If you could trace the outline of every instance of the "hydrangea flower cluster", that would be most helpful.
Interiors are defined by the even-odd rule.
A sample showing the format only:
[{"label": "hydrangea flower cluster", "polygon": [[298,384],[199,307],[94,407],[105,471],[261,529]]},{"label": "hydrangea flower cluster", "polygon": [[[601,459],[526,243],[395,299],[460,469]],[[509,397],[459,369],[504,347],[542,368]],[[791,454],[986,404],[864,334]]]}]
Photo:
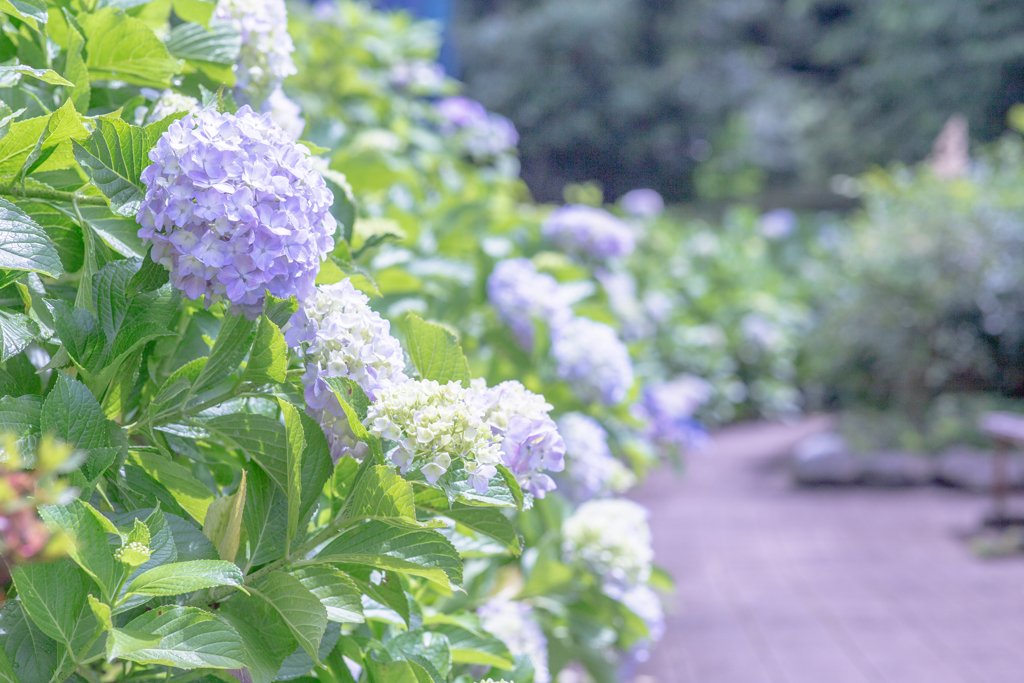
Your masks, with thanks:
[{"label": "hydrangea flower cluster", "polygon": [[636,411],[638,417],[647,421],[647,436],[660,445],[682,448],[694,447],[700,444],[707,435],[700,423],[693,417],[695,412],[710,399],[714,388],[704,379],[691,375],[681,375],[668,382],[653,384],[645,387],[642,399]]},{"label": "hydrangea flower cluster", "polygon": [[545,237],[561,249],[574,254],[597,260],[628,256],[635,249],[635,238],[629,226],[621,220],[603,209],[584,205],[567,205],[554,210],[545,219],[542,226],[542,232]]},{"label": "hydrangea flower cluster", "polygon": [[607,296],[610,307],[620,321],[623,337],[628,340],[637,340],[649,337],[655,333],[656,327],[654,323],[648,316],[637,296],[637,282],[631,273],[627,271],[607,271],[603,269],[597,269],[595,276],[602,286]]},{"label": "hydrangea flower cluster", "polygon": [[555,278],[545,273],[538,273],[533,263],[527,258],[513,258],[498,262],[489,277],[487,284],[488,298],[500,317],[512,330],[520,347],[530,351],[533,346],[534,329],[533,322],[535,318],[544,322],[551,328],[555,328],[573,318],[573,312],[561,287]]},{"label": "hydrangea flower cluster", "polygon": [[556,362],[556,373],[559,378],[568,382],[580,400],[586,402],[599,401],[607,405],[617,404],[625,398],[634,381],[633,369],[627,346],[619,339],[613,327],[585,318],[577,317],[553,330],[552,354]]},{"label": "hydrangea flower cluster", "polygon": [[661,195],[656,190],[643,188],[629,191],[618,200],[623,211],[635,217],[649,219],[660,215],[664,210],[665,204]]},{"label": "hydrangea flower cluster", "polygon": [[439,64],[422,60],[416,60],[395,64],[390,71],[389,78],[392,86],[401,90],[408,90],[418,94],[430,94],[436,92],[444,85],[445,77],[444,68]]},{"label": "hydrangea flower cluster", "polygon": [[297,296],[301,300],[312,296],[320,263],[333,248],[336,222],[328,210],[334,200],[321,175],[311,168],[308,149],[293,142],[267,115],[258,115],[245,105],[234,114],[205,110],[173,122],[150,152],[151,163],[140,176],[148,190],[137,214],[140,238],[153,244],[152,259],[170,269],[173,284],[194,300],[206,294],[208,302],[224,298],[253,320],[261,313],[265,289],[279,297]]},{"label": "hydrangea flower cluster", "polygon": [[469,392],[456,382],[443,385],[431,380],[420,380],[388,385],[381,388],[374,403],[370,405],[364,424],[372,434],[399,443],[391,458],[403,474],[418,468],[431,485],[447,472],[456,458],[463,460],[469,483],[481,494],[486,493],[490,478],[497,474],[496,466],[502,462],[500,446],[478,411],[471,403]]},{"label": "hydrangea flower cluster", "polygon": [[648,632],[648,637],[635,645],[626,655],[625,668],[629,669],[636,663],[647,661],[650,655],[652,646],[664,636],[665,630],[665,622],[663,606],[660,598],[654,590],[647,585],[641,584],[626,589],[613,585],[605,586],[603,589],[606,594],[622,603],[631,611],[643,620]]},{"label": "hydrangea flower cluster", "polygon": [[461,132],[467,153],[476,160],[483,160],[514,149],[518,142],[519,136],[512,122],[503,116],[490,112],[480,103],[464,97],[450,97],[439,101],[435,106],[437,111],[446,122],[442,129],[448,135]]},{"label": "hydrangea flower cluster", "polygon": [[603,579],[605,585],[616,585],[626,588],[644,583],[650,578],[653,556],[647,510],[638,504],[625,499],[596,499],[584,503],[562,524],[563,552],[568,561],[579,561],[585,564]]},{"label": "hydrangea flower cluster", "polygon": [[560,417],[557,422],[558,429],[565,443],[566,472],[572,494],[576,500],[586,500],[624,491],[636,484],[636,477],[630,469],[614,457],[608,445],[608,434],[598,421],[579,412],[571,412]]},{"label": "hydrangea flower cluster", "polygon": [[235,90],[241,102],[260,104],[289,76],[298,73],[291,56],[295,46],[287,30],[287,12],[284,0],[219,0],[213,18],[231,22],[241,36],[242,44],[237,62],[234,67],[236,82]]},{"label": "hydrangea flower cluster", "polygon": [[494,597],[476,610],[483,629],[505,643],[513,657],[527,657],[533,665],[534,672],[533,683],[550,683],[551,677],[548,665],[548,651],[546,638],[534,616],[532,607],[525,603],[501,597]]},{"label": "hydrangea flower cluster", "polygon": [[142,94],[155,102],[149,110],[149,114],[145,117],[146,107],[139,107],[136,111],[137,120],[145,116],[144,123],[149,124],[159,121],[166,117],[179,112],[188,112],[197,113],[200,109],[199,100],[193,97],[177,93],[170,89],[160,92],[150,89],[143,89]]},{"label": "hydrangea flower cluster", "polygon": [[277,88],[270,93],[263,103],[261,109],[262,113],[269,113],[273,119],[291,139],[297,140],[301,137],[305,127],[305,120],[301,115],[301,109],[299,105],[288,97],[281,89]]},{"label": "hydrangea flower cluster", "polygon": [[502,461],[515,476],[522,487],[538,498],[544,498],[547,492],[557,487],[554,480],[542,470],[557,472],[564,469],[565,445],[555,423],[548,414],[552,407],[543,397],[528,390],[518,380],[507,381],[488,389],[484,379],[474,379],[471,384],[471,399],[494,435],[501,437]]},{"label": "hydrangea flower cluster", "polygon": [[305,404],[310,415],[320,423],[328,439],[334,461],[345,455],[362,458],[368,446],[356,439],[350,428],[348,419],[332,389],[327,384],[324,378],[339,377],[355,380],[371,400],[375,400],[381,388],[390,384],[406,382],[404,353],[398,341],[390,333],[390,323],[369,307],[369,298],[354,288],[349,279],[345,278],[337,284],[317,287],[316,295],[305,300],[286,325],[285,339],[290,347],[298,347],[306,363],[306,372],[303,376]]}]

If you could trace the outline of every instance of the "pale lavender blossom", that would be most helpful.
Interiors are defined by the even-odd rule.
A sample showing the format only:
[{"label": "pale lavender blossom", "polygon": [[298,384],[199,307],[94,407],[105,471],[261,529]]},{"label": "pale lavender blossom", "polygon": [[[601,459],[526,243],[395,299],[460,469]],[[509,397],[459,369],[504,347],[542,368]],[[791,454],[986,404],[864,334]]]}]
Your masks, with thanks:
[{"label": "pale lavender blossom", "polygon": [[448,135],[460,134],[463,145],[467,153],[476,160],[484,160],[514,149],[518,142],[519,136],[512,122],[503,116],[489,112],[479,102],[463,97],[448,97],[436,103],[435,108],[445,121],[441,131]]},{"label": "pale lavender blossom", "polygon": [[552,407],[543,397],[528,390],[517,380],[506,381],[488,389],[484,379],[475,379],[471,384],[471,400],[495,436],[501,437],[502,462],[515,476],[522,487],[538,498],[544,498],[547,492],[556,489],[555,481],[543,471],[558,472],[564,469],[565,445],[555,423],[548,414]]},{"label": "pale lavender blossom", "polygon": [[459,129],[486,126],[488,122],[488,113],[486,108],[478,102],[464,97],[449,97],[438,101],[435,105],[436,110],[447,122],[446,132],[452,133]]},{"label": "pale lavender blossom", "polygon": [[488,298],[502,320],[511,328],[520,347],[526,350],[532,350],[534,341],[534,320],[539,320],[554,329],[573,318],[573,313],[563,289],[554,277],[545,273],[538,273],[532,262],[524,257],[497,262],[487,282]]},{"label": "pale lavender blossom", "polygon": [[295,46],[288,32],[287,10],[284,0],[219,0],[214,13],[214,19],[231,22],[241,37],[241,47],[234,71],[236,79],[235,94],[238,101],[259,106],[278,88],[286,77],[298,73],[292,58]]},{"label": "pale lavender blossom", "polygon": [[624,222],[603,209],[584,205],[567,205],[554,210],[545,219],[542,226],[542,235],[559,248],[573,254],[597,260],[628,256],[635,249],[635,237],[630,227]]},{"label": "pale lavender blossom", "polygon": [[437,92],[445,83],[445,70],[441,64],[420,60],[398,63],[392,67],[389,75],[392,86],[401,90],[409,90],[417,94]]},{"label": "pale lavender blossom", "polygon": [[580,400],[586,402],[599,401],[606,405],[613,405],[623,401],[634,382],[633,368],[627,347],[618,337],[612,327],[586,318],[576,317],[554,330],[552,340],[552,354],[556,362],[556,373],[559,378],[566,381]]},{"label": "pale lavender blossom", "polygon": [[759,220],[759,228],[761,233],[765,238],[773,240],[783,239],[791,235],[796,228],[798,221],[796,214],[790,209],[781,208],[764,213]]},{"label": "pale lavender blossom", "polygon": [[306,372],[302,378],[307,412],[320,423],[327,437],[335,462],[345,455],[361,458],[367,450],[366,445],[358,441],[351,429],[347,416],[333,391],[326,382],[327,378],[347,378],[357,383],[371,401],[375,400],[382,388],[393,384],[406,382],[404,353],[398,341],[390,333],[390,323],[369,307],[369,299],[353,287],[349,279],[345,278],[336,284],[318,287],[316,296],[305,300],[285,327],[285,338],[289,346],[296,348],[306,364]]},{"label": "pale lavender blossom", "polygon": [[477,612],[483,629],[503,642],[514,657],[528,657],[534,669],[533,683],[550,683],[551,677],[548,665],[548,653],[547,640],[534,615],[533,608],[526,603],[496,596],[478,608]]},{"label": "pale lavender blossom", "polygon": [[565,474],[561,479],[568,480],[568,492],[575,501],[583,501],[624,491],[636,483],[636,476],[613,455],[608,444],[608,433],[597,420],[579,412],[570,412],[557,419],[558,430],[565,443]]},{"label": "pale lavender blossom", "polygon": [[644,389],[642,399],[635,411],[638,417],[647,421],[647,436],[660,445],[683,449],[701,446],[706,438],[706,433],[702,425],[694,416],[697,410],[711,398],[712,386],[704,379],[690,375],[681,375],[670,381],[649,385]]},{"label": "pale lavender blossom", "polygon": [[311,168],[308,149],[294,143],[272,120],[269,114],[257,115],[246,105],[235,114],[205,110],[173,122],[148,155],[153,163],[142,172],[141,181],[148,189],[137,215],[140,238],[153,244],[152,259],[170,269],[172,284],[194,300],[206,295],[207,304],[224,299],[252,320],[261,313],[265,290],[278,297],[296,296],[301,300],[313,295],[321,262],[333,248],[336,222],[328,210],[334,200],[321,175]]},{"label": "pale lavender blossom", "polygon": [[261,107],[262,113],[270,113],[273,119],[285,132],[288,136],[294,140],[300,139],[305,127],[305,121],[301,114],[301,108],[296,102],[287,97],[280,87],[271,92]]},{"label": "pale lavender blossom", "polygon": [[642,218],[653,218],[659,215],[664,211],[665,205],[664,200],[658,192],[652,189],[643,188],[629,191],[618,200],[623,211],[635,217]]}]

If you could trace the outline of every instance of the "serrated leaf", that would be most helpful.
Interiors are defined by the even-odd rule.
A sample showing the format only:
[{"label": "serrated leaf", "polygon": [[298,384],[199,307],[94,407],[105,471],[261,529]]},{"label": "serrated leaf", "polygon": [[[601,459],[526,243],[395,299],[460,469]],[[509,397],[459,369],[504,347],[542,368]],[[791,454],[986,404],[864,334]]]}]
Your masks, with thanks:
[{"label": "serrated leaf", "polygon": [[435,489],[425,489],[416,496],[416,506],[435,514],[446,517],[476,533],[485,535],[501,543],[510,550],[518,554],[521,550],[520,539],[515,527],[509,519],[498,509],[487,507],[467,505],[459,502],[452,503],[450,508],[445,494]]},{"label": "serrated leaf", "polygon": [[26,564],[16,567],[12,573],[22,604],[28,615],[44,634],[70,648],[74,638],[75,628],[86,599],[85,580],[76,566],[69,561],[63,559],[51,562]]},{"label": "serrated leaf", "polygon": [[290,552],[291,545],[295,539],[298,532],[299,516],[302,494],[302,465],[303,453],[306,447],[305,436],[299,411],[291,404],[283,399],[277,400],[281,409],[285,424],[286,444],[286,464],[287,480],[286,495],[288,503],[288,522],[286,538],[286,555]]},{"label": "serrated leaf", "polygon": [[[277,673],[277,680],[294,680],[298,683],[312,683],[318,679],[303,675],[311,672],[316,663],[301,647],[297,647],[294,652],[285,659]],[[319,648],[319,657],[321,661],[326,662],[340,639],[340,624],[333,622],[329,622]]]},{"label": "serrated leaf", "polygon": [[94,118],[95,129],[83,143],[73,141],[74,156],[89,176],[91,181],[107,198],[113,211],[122,216],[134,216],[138,211],[145,192],[140,180],[140,174],[149,163],[146,136],[142,128],[130,125],[118,118],[108,117]]},{"label": "serrated leaf", "polygon": [[239,568],[234,563],[218,560],[194,560],[163,565],[145,572],[133,580],[128,587],[128,593],[155,596],[171,596],[219,586],[242,586],[243,577]]},{"label": "serrated leaf", "polygon": [[40,434],[41,422],[42,398],[37,396],[3,396],[0,400],[0,432],[10,434],[20,438],[32,434]]},{"label": "serrated leaf", "polygon": [[55,331],[62,343],[64,348],[77,365],[88,370],[94,370],[104,357],[105,338],[97,320],[91,313],[83,308],[73,307],[64,301],[46,300],[45,303],[53,319]]},{"label": "serrated leaf", "polygon": [[93,276],[93,301],[98,320],[108,342],[112,342],[125,319],[131,299],[126,292],[129,281],[139,268],[139,260],[116,260],[107,264]]},{"label": "serrated leaf", "polygon": [[372,520],[345,531],[322,550],[317,556],[318,561],[357,564],[421,576],[447,587],[450,579],[461,583],[462,563],[457,552],[447,539],[435,531],[391,526],[384,521]]},{"label": "serrated leaf", "polygon": [[15,205],[4,199],[0,199],[0,269],[31,271],[57,278],[64,272],[56,249],[42,228],[23,211]]},{"label": "serrated leaf", "polygon": [[21,352],[40,335],[40,330],[36,322],[24,314],[0,309],[0,361],[5,361]]},{"label": "serrated leaf", "polygon": [[87,112],[89,108],[91,95],[91,87],[89,81],[89,73],[84,60],[83,53],[85,42],[84,38],[70,20],[67,20],[68,28],[68,40],[67,55],[64,72],[64,78],[74,84],[68,95],[76,110],[83,113]]},{"label": "serrated leaf", "polygon": [[215,19],[210,21],[208,27],[195,23],[188,22],[180,24],[172,29],[166,40],[166,46],[170,54],[178,58],[224,65],[233,65],[236,61],[241,48],[241,36],[231,21]]},{"label": "serrated leaf", "polygon": [[249,565],[261,565],[281,558],[284,554],[287,519],[287,504],[283,490],[275,485],[263,469],[255,464],[250,464],[248,471],[250,484],[243,514],[243,518],[250,548]]},{"label": "serrated leaf", "polygon": [[146,256],[147,250],[138,234],[139,226],[134,217],[134,212],[129,211],[129,216],[117,215],[105,206],[82,206],[78,208],[84,220],[94,232],[102,238],[104,242],[119,254],[131,258],[135,257],[140,258]]},{"label": "serrated leaf", "polygon": [[126,296],[130,298],[138,294],[152,291],[160,288],[169,281],[169,271],[163,266],[152,261],[150,250],[146,255],[140,268],[132,275],[125,292]]},{"label": "serrated leaf", "polygon": [[67,272],[76,272],[82,268],[84,256],[84,245],[81,227],[65,213],[54,207],[40,202],[20,200],[16,200],[16,205],[28,214],[45,232],[56,248],[60,260]]},{"label": "serrated leaf", "polygon": [[45,2],[42,0],[0,0],[0,12],[33,22],[44,24],[48,21],[48,14]]},{"label": "serrated leaf", "polygon": [[360,623],[364,622],[360,590],[350,578],[338,570],[325,566],[307,566],[296,569],[291,572],[302,584],[319,599],[326,609],[328,620],[340,623]]},{"label": "serrated leaf", "polygon": [[95,398],[85,385],[62,372],[58,376],[56,383],[44,402],[41,415],[41,427],[43,432],[51,433],[74,446],[86,450],[105,447],[109,445],[106,422],[101,409]]},{"label": "serrated leaf", "polygon": [[16,65],[12,66],[0,66],[0,79],[6,73],[15,73],[32,77],[52,85],[56,85],[73,86],[74,84],[61,76],[51,69],[38,69],[23,65]]},{"label": "serrated leaf", "polygon": [[318,647],[327,626],[327,611],[316,596],[311,593],[297,578],[282,572],[273,572],[259,584],[256,592],[276,610],[302,648],[318,662]]},{"label": "serrated leaf", "polygon": [[346,509],[346,516],[350,518],[364,517],[374,519],[399,518],[415,522],[414,496],[411,484],[400,476],[391,466],[378,465],[373,467],[357,480]]},{"label": "serrated leaf", "polygon": [[132,631],[162,636],[162,640],[158,646],[123,654],[122,658],[141,663],[162,665],[188,669],[208,667],[226,669],[243,668],[245,654],[239,634],[229,625],[214,615],[194,607],[164,606],[146,612],[127,624],[125,628]]},{"label": "serrated leaf", "polygon": [[284,427],[279,421],[264,415],[244,413],[233,413],[212,418],[205,423],[210,432],[230,444],[238,447],[259,464],[275,483],[284,491],[288,491],[287,456],[287,447]]},{"label": "serrated leaf", "polygon": [[163,455],[144,450],[130,450],[129,459],[168,490],[178,504],[199,523],[205,520],[207,511],[215,496],[209,489],[196,479],[189,470]]},{"label": "serrated leaf", "polygon": [[227,379],[234,370],[238,368],[242,360],[250,350],[255,333],[256,322],[247,320],[243,315],[228,315],[224,320],[208,359],[190,391],[191,396],[210,389]]},{"label": "serrated leaf", "polygon": [[451,381],[459,382],[467,388],[470,377],[468,362],[454,334],[442,326],[425,321],[410,310],[406,318],[406,345],[413,363],[423,379],[432,380],[445,384]]},{"label": "serrated leaf", "polygon": [[67,647],[58,643],[39,630],[26,615],[19,601],[7,600],[0,610],[0,644],[9,661],[16,666],[18,677],[13,683],[48,683],[52,680],[64,680],[71,672],[75,666]]},{"label": "serrated leaf", "polygon": [[298,310],[299,305],[295,296],[290,297],[285,299],[279,298],[266,291],[264,301],[264,309],[263,314],[271,320],[276,325],[280,328],[284,327],[288,322],[293,314]]},{"label": "serrated leaf", "polygon": [[97,583],[106,601],[110,601],[111,594],[120,578],[121,570],[114,558],[107,540],[106,532],[97,516],[87,503],[74,501],[66,506],[48,506],[40,508],[40,515],[51,529],[64,533],[70,542],[69,555]]},{"label": "serrated leaf", "polygon": [[233,626],[241,637],[245,653],[246,667],[239,674],[248,676],[253,683],[269,683],[276,679],[276,675],[285,659],[299,646],[291,631],[275,608],[261,597],[241,595],[237,595],[221,607],[222,617]]},{"label": "serrated leaf", "polygon": [[241,380],[256,383],[283,383],[286,379],[288,360],[288,350],[284,336],[279,327],[266,316],[262,316],[250,354],[249,360]]},{"label": "serrated leaf", "polygon": [[350,428],[356,438],[368,445],[371,452],[378,461],[383,459],[383,448],[380,440],[377,436],[370,434],[362,422],[366,415],[366,409],[369,404],[368,398],[358,384],[348,378],[332,377],[326,379],[327,384],[333,391],[348,420]]},{"label": "serrated leaf", "polygon": [[172,76],[181,72],[181,63],[171,56],[164,45],[145,22],[112,8],[107,8],[85,16],[81,21],[86,38],[87,65],[91,80],[119,80],[136,85],[159,88],[168,87]]},{"label": "serrated leaf", "polygon": [[457,623],[443,622],[439,623],[431,623],[426,626],[430,631],[444,634],[450,643],[453,662],[459,663],[490,666],[511,671],[515,665],[513,658],[506,645],[496,637],[479,629],[473,630]]},{"label": "serrated leaf", "polygon": [[[217,499],[217,503],[224,501],[223,505],[218,507],[216,520],[210,520],[210,512],[214,510],[213,504],[209,509],[204,524],[204,534],[215,544],[220,560],[234,561],[240,545],[243,516],[247,495],[247,473],[243,471],[239,485],[235,493],[228,497]],[[207,533],[207,523],[210,523],[212,535]]]}]

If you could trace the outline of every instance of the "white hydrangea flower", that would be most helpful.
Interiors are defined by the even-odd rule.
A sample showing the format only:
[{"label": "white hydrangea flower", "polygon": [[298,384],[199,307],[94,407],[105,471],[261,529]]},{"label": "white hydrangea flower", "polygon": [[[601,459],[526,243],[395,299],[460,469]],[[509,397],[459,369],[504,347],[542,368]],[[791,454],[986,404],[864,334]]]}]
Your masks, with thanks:
[{"label": "white hydrangea flower", "polygon": [[485,378],[477,378],[471,381],[471,397],[485,419],[497,433],[505,433],[511,418],[516,415],[532,420],[540,420],[547,416],[553,408],[544,397],[527,389],[519,382],[514,380],[501,383],[488,389]]},{"label": "white hydrangea flower", "polygon": [[551,352],[556,362],[556,373],[559,378],[568,382],[579,399],[585,402],[599,401],[607,405],[617,404],[626,397],[634,382],[633,368],[628,348],[619,338],[611,326],[582,317],[576,317],[552,331],[552,341]]},{"label": "white hydrangea flower", "polygon": [[298,73],[292,58],[294,44],[287,30],[287,12],[284,0],[219,0],[213,18],[230,21],[241,35],[242,43],[237,63],[234,67],[236,82],[235,90],[240,100],[259,106],[277,88],[286,77]]},{"label": "white hydrangea flower", "polygon": [[159,96],[153,105],[149,114],[146,118],[145,123],[150,124],[161,120],[175,113],[184,112],[197,113],[200,109],[199,100],[193,97],[177,93],[170,89],[165,89]]},{"label": "white hydrangea flower", "polygon": [[551,679],[548,663],[547,640],[534,616],[532,607],[526,603],[510,600],[504,597],[495,597],[477,609],[483,629],[505,643],[513,657],[527,656],[534,667],[534,683],[550,683]]},{"label": "white hydrangea flower", "polygon": [[429,483],[433,484],[448,471],[455,459],[462,458],[471,485],[481,494],[486,492],[490,478],[497,473],[496,466],[501,463],[500,447],[478,410],[471,403],[468,391],[455,381],[444,385],[432,380],[420,380],[386,386],[378,392],[377,399],[369,408],[364,424],[371,433],[400,444],[391,457],[403,474],[415,468],[421,471]]},{"label": "white hydrangea flower", "polygon": [[354,288],[349,279],[345,278],[337,284],[317,287],[316,295],[304,301],[286,325],[286,340],[290,347],[296,347],[306,363],[307,370],[303,378],[307,408],[312,416],[319,421],[328,438],[335,461],[344,454],[362,458],[367,446],[356,440],[343,410],[325,380],[334,376],[354,380],[372,401],[384,386],[406,382],[404,353],[397,339],[390,335],[390,323],[369,307],[369,298]]},{"label": "white hydrangea flower", "polygon": [[262,113],[270,113],[273,119],[291,139],[297,140],[301,137],[305,127],[305,120],[301,115],[301,109],[299,105],[288,97],[280,87],[272,91],[263,104],[261,109]]},{"label": "white hydrangea flower", "polygon": [[636,475],[613,455],[608,445],[608,435],[605,429],[594,419],[577,411],[561,416],[557,422],[559,431],[565,443],[566,473],[573,496],[579,501],[625,491],[636,484]]},{"label": "white hydrangea flower", "polygon": [[644,583],[650,578],[653,556],[647,510],[637,503],[624,499],[596,499],[584,503],[563,523],[563,551],[568,561],[581,561],[602,577],[607,584],[614,584],[627,587]]}]

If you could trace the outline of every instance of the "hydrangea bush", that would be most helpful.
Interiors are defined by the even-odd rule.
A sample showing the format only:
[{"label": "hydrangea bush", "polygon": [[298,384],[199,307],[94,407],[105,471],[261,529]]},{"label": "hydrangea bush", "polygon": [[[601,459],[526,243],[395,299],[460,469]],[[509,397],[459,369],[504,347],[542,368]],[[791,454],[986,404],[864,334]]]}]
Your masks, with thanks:
[{"label": "hydrangea bush", "polygon": [[[530,204],[517,175],[516,131],[505,119],[467,102],[439,104],[458,89],[436,66],[434,29],[344,1],[294,9],[290,24],[282,2],[199,1],[51,6],[31,0],[0,8],[6,47],[0,110],[0,319],[0,421],[10,440],[3,450],[2,547],[10,573],[0,614],[0,678],[11,681],[310,680],[379,683],[493,680],[546,683],[565,667],[583,662],[600,681],[615,680],[660,632],[648,589],[672,586],[656,568],[616,593],[598,565],[575,558],[601,551],[599,538],[579,542],[571,523],[575,501],[621,493],[654,458],[633,405],[642,397],[627,339],[602,295],[596,268],[614,271],[632,248],[635,227],[608,214],[576,229],[576,243],[544,235],[546,209]],[[623,518],[651,554],[644,518]]]}]

